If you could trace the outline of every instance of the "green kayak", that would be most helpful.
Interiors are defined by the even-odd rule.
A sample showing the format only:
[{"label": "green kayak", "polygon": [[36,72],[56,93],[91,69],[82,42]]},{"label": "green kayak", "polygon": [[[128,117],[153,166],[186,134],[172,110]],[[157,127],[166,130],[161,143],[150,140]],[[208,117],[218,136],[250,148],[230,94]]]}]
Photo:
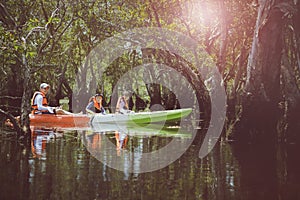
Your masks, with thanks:
[{"label": "green kayak", "polygon": [[144,112],[137,113],[133,112],[129,112],[125,114],[108,114],[104,115],[100,114],[96,114],[91,121],[92,124],[99,123],[126,123],[145,124],[161,122],[178,121],[186,117],[192,112],[192,108],[184,108],[186,109],[166,110],[162,111]]}]

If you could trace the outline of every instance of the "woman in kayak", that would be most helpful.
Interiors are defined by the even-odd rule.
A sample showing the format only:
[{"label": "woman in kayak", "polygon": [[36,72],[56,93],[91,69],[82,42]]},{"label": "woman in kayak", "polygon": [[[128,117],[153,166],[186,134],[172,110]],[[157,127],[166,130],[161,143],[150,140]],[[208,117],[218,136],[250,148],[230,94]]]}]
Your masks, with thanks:
[{"label": "woman in kayak", "polygon": [[95,96],[91,97],[87,106],[86,107],[86,112],[90,114],[100,113],[105,114],[106,114],[105,108],[104,110],[102,103],[103,97],[103,95],[101,94],[96,94]]},{"label": "woman in kayak", "polygon": [[134,112],[130,110],[129,109],[128,103],[129,97],[129,93],[126,91],[124,91],[122,96],[120,97],[119,98],[117,102],[116,108],[116,112],[119,113],[123,114],[128,113]]},{"label": "woman in kayak", "polygon": [[34,94],[31,101],[32,113],[33,114],[62,114],[60,115],[69,114],[74,114],[69,112],[68,112],[58,107],[54,107],[48,106],[48,101],[46,97],[46,95],[50,89],[50,85],[46,83],[42,83],[40,86],[40,90],[34,93]]}]

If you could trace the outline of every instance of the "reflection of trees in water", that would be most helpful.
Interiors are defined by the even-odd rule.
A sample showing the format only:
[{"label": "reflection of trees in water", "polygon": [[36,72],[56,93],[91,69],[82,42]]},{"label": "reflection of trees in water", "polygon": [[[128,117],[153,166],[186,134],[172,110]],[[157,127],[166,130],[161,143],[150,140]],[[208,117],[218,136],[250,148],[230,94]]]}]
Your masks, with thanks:
[{"label": "reflection of trees in water", "polygon": [[[177,161],[162,169],[149,173],[136,174],[119,171],[109,168],[91,156],[75,132],[71,132],[53,142],[47,143],[46,160],[32,159],[30,146],[20,146],[17,141],[0,140],[0,156],[1,162],[0,181],[6,184],[1,184],[1,191],[8,191],[0,194],[1,199],[19,199],[23,198],[34,199],[54,199],[58,198],[65,199],[137,199],[141,198],[147,199],[238,199],[243,196],[247,199],[266,199],[281,196],[287,199],[296,199],[299,180],[300,176],[298,158],[299,147],[295,145],[283,145],[276,148],[277,153],[273,153],[275,148],[263,146],[259,148],[249,145],[241,147],[234,144],[230,146],[227,144],[217,145],[209,155],[201,160],[197,157],[200,145],[192,145]],[[149,140],[138,138],[134,141],[129,138],[125,152],[132,145],[140,143],[139,149],[131,154],[127,161],[133,162],[132,158],[137,159],[138,151],[142,151]],[[102,141],[105,136],[115,142],[114,133],[108,135],[99,135]],[[160,140],[157,139],[152,141],[153,146]],[[102,143],[101,149],[106,146]]]}]

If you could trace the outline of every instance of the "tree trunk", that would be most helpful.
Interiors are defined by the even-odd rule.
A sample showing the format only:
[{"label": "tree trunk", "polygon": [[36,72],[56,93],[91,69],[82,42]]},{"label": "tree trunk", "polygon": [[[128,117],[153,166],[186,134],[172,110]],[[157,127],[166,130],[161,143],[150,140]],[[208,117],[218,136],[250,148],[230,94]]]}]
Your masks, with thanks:
[{"label": "tree trunk", "polygon": [[65,97],[64,96],[62,93],[63,93],[62,89],[63,91],[63,83],[65,79],[65,73],[67,69],[66,65],[67,67],[66,63],[63,67],[60,67],[60,71],[59,74],[60,74],[59,78],[56,92],[55,97],[55,105],[59,105],[59,100]]},{"label": "tree trunk", "polygon": [[291,65],[288,65],[288,63],[282,65],[282,81],[283,85],[282,87],[284,98],[284,102],[282,102],[282,106],[284,111],[284,115],[283,115],[278,128],[279,135],[279,139],[282,141],[294,142],[295,140],[299,140],[298,132],[300,125],[299,126],[300,98],[300,91],[297,85],[297,83],[295,77],[295,72]]},{"label": "tree trunk", "polygon": [[276,139],[276,125],[280,114],[278,106],[281,97],[280,86],[280,77],[281,55],[283,47],[282,40],[282,35],[284,23],[284,13],[280,7],[285,4],[283,0],[274,1],[270,0],[259,0],[259,6],[258,13],[251,51],[248,59],[246,84],[244,92],[242,96],[242,107],[243,111],[241,119],[238,125],[238,131],[235,136],[237,140],[254,141],[268,141]]},{"label": "tree trunk", "polygon": [[300,1],[298,0],[296,3],[295,7],[296,11],[295,15],[293,16],[293,20],[294,36],[294,43],[295,47],[296,55],[298,69],[300,72],[300,25],[299,21],[300,15]]},{"label": "tree trunk", "polygon": [[31,76],[31,71],[29,66],[28,66],[26,58],[24,53],[23,58],[23,63],[24,73],[23,92],[21,106],[21,127],[27,135],[29,138],[30,136],[30,126],[29,115],[31,111],[30,101],[31,97],[31,80],[30,82]]},{"label": "tree trunk", "polygon": [[300,137],[297,133],[300,127],[299,121],[300,115],[300,91],[299,86],[300,54],[300,26],[299,22],[300,12],[300,2],[298,1],[296,5],[297,6],[294,12],[293,18],[290,27],[294,28],[286,28],[285,45],[282,58],[282,73],[281,75],[282,89],[284,100],[281,105],[282,105],[284,112],[283,116],[278,127],[280,133],[279,138],[284,141],[291,142],[299,141]]},{"label": "tree trunk", "polygon": [[224,6],[224,1],[219,1],[220,15],[220,46],[218,56],[217,66],[219,70],[220,73],[223,74],[226,64],[226,50],[227,44],[228,26],[228,16],[225,5]]},{"label": "tree trunk", "polygon": [[155,111],[156,110],[158,109],[159,110],[161,109],[159,105],[163,104],[162,103],[161,98],[161,92],[160,85],[155,83],[148,83],[150,84],[146,84],[147,90],[150,97],[150,106],[151,110]]}]

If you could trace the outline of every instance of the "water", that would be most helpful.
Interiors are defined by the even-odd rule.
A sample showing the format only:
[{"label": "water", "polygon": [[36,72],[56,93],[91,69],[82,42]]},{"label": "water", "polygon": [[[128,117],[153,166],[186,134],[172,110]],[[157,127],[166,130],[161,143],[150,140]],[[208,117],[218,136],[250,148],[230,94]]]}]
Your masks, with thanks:
[{"label": "water", "polygon": [[[124,171],[119,171],[111,168],[94,158],[83,143],[95,144],[96,149],[113,154],[111,150],[107,151],[105,144],[101,143],[106,138],[113,143],[117,142],[115,132],[110,132],[95,134],[79,131],[61,131],[49,129],[42,131],[36,130],[31,145],[23,145],[12,139],[0,138],[0,199],[111,199],[126,199],[130,200],[139,199],[148,200],[159,199],[189,199],[193,200],[218,199],[300,199],[300,177],[299,146],[295,144],[279,145],[275,147],[247,145],[239,146],[233,143],[218,143],[210,154],[202,160],[198,158],[200,145],[194,144],[177,160],[165,168],[153,172],[143,173],[129,173],[128,163],[124,163]],[[138,161],[139,152],[149,152],[167,145],[173,139],[168,135],[156,135],[149,137],[142,135],[137,137],[129,136],[121,142],[119,148],[114,149],[115,154],[122,157],[125,151],[130,152],[127,161]],[[183,137],[176,137],[182,140],[187,140]],[[122,135],[118,137],[122,141]]]}]

